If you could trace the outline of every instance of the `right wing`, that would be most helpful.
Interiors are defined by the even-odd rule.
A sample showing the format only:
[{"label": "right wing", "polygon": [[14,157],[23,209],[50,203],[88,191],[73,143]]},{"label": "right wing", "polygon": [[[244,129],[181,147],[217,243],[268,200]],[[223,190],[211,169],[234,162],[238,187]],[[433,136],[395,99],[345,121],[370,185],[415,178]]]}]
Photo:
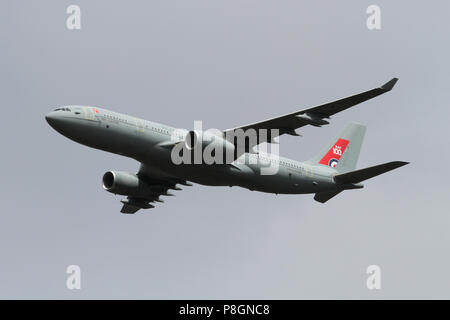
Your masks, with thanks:
[{"label": "right wing", "polygon": [[[387,92],[391,90],[399,79],[394,78],[380,87],[338,100],[278,117],[230,129],[225,130],[223,134],[232,133],[241,128],[244,132],[250,129],[258,130],[265,129],[270,133],[270,129],[279,129],[278,136],[283,134],[298,135],[295,130],[306,125],[319,126],[325,125],[330,122],[323,120],[337,113]],[[246,146],[246,151],[252,148],[256,145],[263,142],[270,142],[277,136],[270,136],[268,133],[266,141],[263,137],[258,137],[256,144]]]}]

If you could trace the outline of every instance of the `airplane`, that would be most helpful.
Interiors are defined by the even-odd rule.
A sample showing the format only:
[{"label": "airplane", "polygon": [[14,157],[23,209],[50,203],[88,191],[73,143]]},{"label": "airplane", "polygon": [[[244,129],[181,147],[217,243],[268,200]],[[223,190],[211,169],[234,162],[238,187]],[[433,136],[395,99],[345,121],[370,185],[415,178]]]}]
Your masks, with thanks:
[{"label": "airplane", "polygon": [[[122,114],[97,107],[87,106],[64,106],[56,108],[45,116],[46,120],[51,127],[64,136],[86,146],[128,157],[140,161],[140,169],[136,174],[122,171],[108,171],[102,176],[103,188],[111,193],[126,196],[122,201],[121,213],[132,214],[141,209],[155,208],[155,202],[164,202],[161,196],[171,196],[170,190],[181,190],[179,185],[192,186],[192,182],[209,186],[237,186],[254,191],[278,194],[313,194],[316,201],[324,203],[345,190],[358,189],[363,188],[363,181],[408,164],[408,162],[394,161],[362,169],[355,170],[366,128],[363,124],[351,123],[319,153],[311,159],[301,162],[254,150],[261,143],[274,143],[274,139],[284,134],[298,136],[296,129],[309,125],[319,127],[330,123],[326,119],[337,113],[392,90],[398,79],[394,78],[382,86],[349,97],[260,122],[221,131],[214,135],[214,141],[220,141],[220,147],[233,154],[230,162],[208,164],[173,163],[172,152],[176,145],[183,144],[183,150],[192,150],[196,139],[208,141],[206,131],[184,130]],[[274,134],[265,137],[258,135],[257,140],[245,139],[243,151],[238,152],[236,139],[228,139],[226,135],[241,130],[276,130]],[[277,169],[275,174],[265,175],[261,173],[268,164],[275,164]]]}]

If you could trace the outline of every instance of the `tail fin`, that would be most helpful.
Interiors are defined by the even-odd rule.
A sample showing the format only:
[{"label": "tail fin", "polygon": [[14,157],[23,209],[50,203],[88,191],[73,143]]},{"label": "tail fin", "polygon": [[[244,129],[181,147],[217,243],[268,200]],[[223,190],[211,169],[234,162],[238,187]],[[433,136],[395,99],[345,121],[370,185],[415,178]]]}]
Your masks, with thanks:
[{"label": "tail fin", "polygon": [[364,125],[353,123],[349,123],[337,138],[333,139],[327,147],[327,148],[307,162],[314,165],[325,165],[334,168],[339,172],[343,173],[351,171],[355,169],[359,156],[366,128]]}]

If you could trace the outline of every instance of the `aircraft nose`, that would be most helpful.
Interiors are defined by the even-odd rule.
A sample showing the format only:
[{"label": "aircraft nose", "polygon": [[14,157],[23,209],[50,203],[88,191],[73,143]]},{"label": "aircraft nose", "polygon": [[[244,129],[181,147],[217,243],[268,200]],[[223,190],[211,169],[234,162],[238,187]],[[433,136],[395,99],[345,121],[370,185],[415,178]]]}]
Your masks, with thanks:
[{"label": "aircraft nose", "polygon": [[46,121],[48,122],[50,126],[54,127],[55,125],[58,121],[58,117],[57,112],[53,111],[48,113],[47,113],[45,117]]},{"label": "aircraft nose", "polygon": [[45,118],[48,123],[52,128],[61,133],[63,133],[63,131],[67,130],[70,124],[70,122],[62,113],[61,115],[61,111],[52,111],[45,115]]}]

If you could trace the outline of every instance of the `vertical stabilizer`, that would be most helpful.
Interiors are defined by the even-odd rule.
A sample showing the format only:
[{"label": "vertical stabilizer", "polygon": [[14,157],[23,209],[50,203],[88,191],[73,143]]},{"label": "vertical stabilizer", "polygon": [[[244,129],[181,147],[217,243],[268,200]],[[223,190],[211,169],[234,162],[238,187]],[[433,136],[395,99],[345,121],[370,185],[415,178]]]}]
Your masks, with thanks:
[{"label": "vertical stabilizer", "polygon": [[359,156],[366,128],[364,125],[353,123],[349,123],[341,133],[334,139],[330,143],[323,151],[308,161],[307,163],[315,165],[322,165],[331,167],[336,169],[338,172],[343,173],[351,171],[355,169]]}]

